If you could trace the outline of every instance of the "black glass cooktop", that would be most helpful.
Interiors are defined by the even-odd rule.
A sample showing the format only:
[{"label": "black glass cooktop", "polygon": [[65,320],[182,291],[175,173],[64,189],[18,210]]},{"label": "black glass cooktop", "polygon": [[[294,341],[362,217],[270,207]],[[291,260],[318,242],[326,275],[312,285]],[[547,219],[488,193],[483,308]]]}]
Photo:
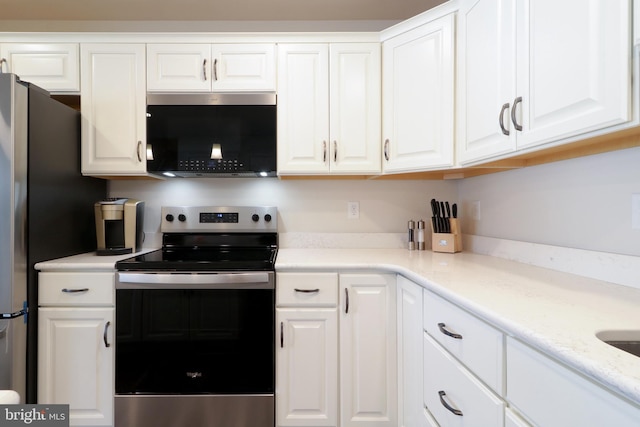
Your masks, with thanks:
[{"label": "black glass cooktop", "polygon": [[277,253],[277,236],[268,233],[257,235],[235,235],[231,234],[209,235],[164,235],[163,240],[163,248],[117,262],[116,267],[118,271],[265,271],[274,270],[275,261]]}]

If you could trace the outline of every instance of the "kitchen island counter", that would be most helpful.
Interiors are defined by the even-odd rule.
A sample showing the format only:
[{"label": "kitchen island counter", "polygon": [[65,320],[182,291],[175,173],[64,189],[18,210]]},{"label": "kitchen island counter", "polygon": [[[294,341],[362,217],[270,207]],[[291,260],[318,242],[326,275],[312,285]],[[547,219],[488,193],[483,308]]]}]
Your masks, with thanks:
[{"label": "kitchen island counter", "polygon": [[507,334],[523,341],[633,402],[640,405],[640,358],[608,345],[598,339],[595,334],[604,330],[640,330],[640,290],[628,287],[494,257],[469,253],[450,254],[398,249],[315,249],[285,248],[279,250],[276,265],[276,272],[299,271],[336,271],[340,272],[377,271],[397,273],[438,294],[501,329]]}]

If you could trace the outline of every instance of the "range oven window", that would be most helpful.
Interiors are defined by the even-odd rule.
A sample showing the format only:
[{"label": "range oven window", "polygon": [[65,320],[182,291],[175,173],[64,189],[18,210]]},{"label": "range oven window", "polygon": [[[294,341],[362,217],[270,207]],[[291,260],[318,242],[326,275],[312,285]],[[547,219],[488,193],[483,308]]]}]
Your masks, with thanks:
[{"label": "range oven window", "polygon": [[203,393],[232,394],[274,393],[274,289],[117,289],[116,294],[116,394],[199,394]]}]

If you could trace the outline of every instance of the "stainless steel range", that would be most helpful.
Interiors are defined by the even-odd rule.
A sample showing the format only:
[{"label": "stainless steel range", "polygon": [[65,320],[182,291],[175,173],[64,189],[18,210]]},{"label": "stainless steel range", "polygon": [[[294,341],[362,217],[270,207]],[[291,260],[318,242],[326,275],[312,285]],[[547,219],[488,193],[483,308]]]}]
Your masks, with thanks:
[{"label": "stainless steel range", "polygon": [[163,234],[162,249],[118,262],[116,289],[116,367],[115,426],[120,427],[170,426],[245,427],[274,427],[274,346],[275,280],[274,267],[277,250],[277,210],[273,207],[207,207],[163,207],[161,230]]}]

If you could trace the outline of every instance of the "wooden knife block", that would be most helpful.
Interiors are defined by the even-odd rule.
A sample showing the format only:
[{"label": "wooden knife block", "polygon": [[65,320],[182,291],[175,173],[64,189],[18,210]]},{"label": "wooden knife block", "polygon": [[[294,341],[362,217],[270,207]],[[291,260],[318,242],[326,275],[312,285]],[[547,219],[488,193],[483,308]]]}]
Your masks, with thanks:
[{"label": "wooden knife block", "polygon": [[434,233],[432,222],[432,251],[435,252],[454,253],[462,251],[462,236],[459,221],[457,218],[450,218],[451,233]]}]

